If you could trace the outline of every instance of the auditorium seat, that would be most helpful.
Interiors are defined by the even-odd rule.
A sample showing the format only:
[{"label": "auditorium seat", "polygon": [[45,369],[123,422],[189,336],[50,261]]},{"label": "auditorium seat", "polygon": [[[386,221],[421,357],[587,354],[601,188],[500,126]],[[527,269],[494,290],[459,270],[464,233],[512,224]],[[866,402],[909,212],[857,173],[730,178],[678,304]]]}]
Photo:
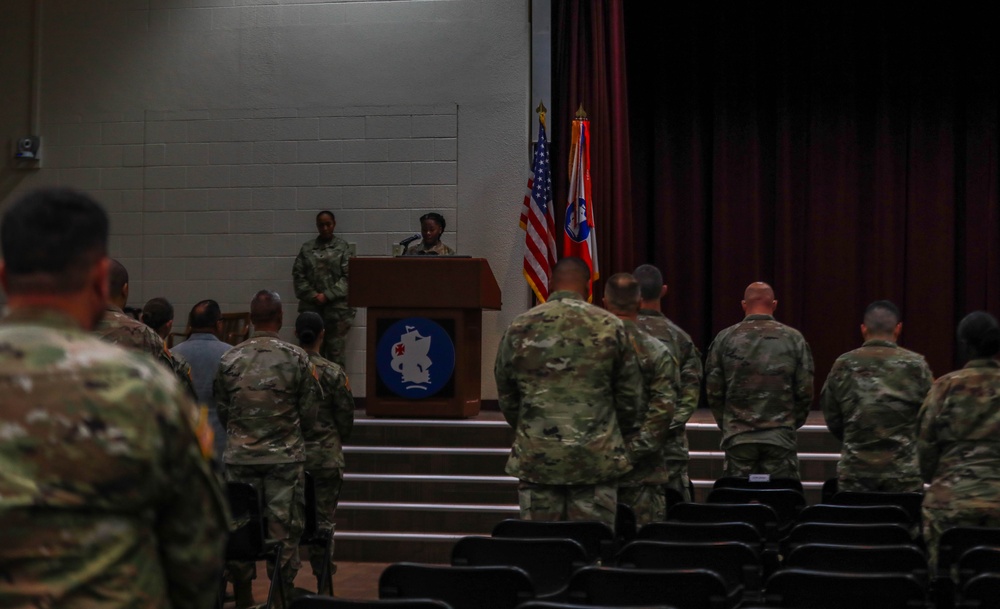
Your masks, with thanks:
[{"label": "auditorium seat", "polygon": [[976,576],[969,580],[960,591],[960,598],[957,604],[958,609],[993,609],[1000,605],[1000,574],[990,573],[985,573]]},{"label": "auditorium seat", "polygon": [[912,522],[917,523],[921,522],[921,510],[923,494],[915,492],[880,492],[858,491],[839,491],[833,497],[829,503],[840,505],[897,505],[906,511]]},{"label": "auditorium seat", "polygon": [[904,509],[895,505],[851,505],[817,504],[805,508],[801,511],[797,519],[797,523],[810,522],[818,522],[848,524],[872,524],[895,523],[907,526],[913,524],[910,517]]},{"label": "auditorium seat", "polygon": [[616,566],[627,568],[666,570],[705,569],[720,575],[725,583],[729,594],[746,598],[757,595],[761,590],[763,568],[759,552],[747,544],[736,542],[673,542],[635,541],[622,548],[616,559]]},{"label": "auditorium seat", "polygon": [[760,503],[772,507],[778,516],[779,528],[789,528],[806,504],[804,496],[799,492],[787,489],[752,488],[735,488],[722,487],[713,489],[708,493],[707,503],[743,504]]},{"label": "auditorium seat", "polygon": [[622,605],[613,605],[575,604],[549,601],[535,600],[521,604],[517,609],[678,609],[669,605],[644,605],[640,608],[633,605],[624,606]]},{"label": "auditorium seat", "polygon": [[352,600],[316,595],[307,595],[295,599],[291,604],[289,609],[453,609],[450,605],[442,601],[429,599],[396,599],[374,600]]},{"label": "auditorium seat", "polygon": [[794,526],[785,539],[781,542],[782,554],[787,556],[789,552],[799,545],[810,543],[845,545],[915,545],[907,527],[899,524],[842,524],[806,522]]},{"label": "auditorium seat", "polygon": [[778,515],[771,506],[760,503],[732,504],[727,503],[683,503],[670,507],[667,514],[667,521],[714,523],[743,522],[754,526],[766,541],[777,541],[778,535]]},{"label": "auditorium seat", "polygon": [[770,478],[765,481],[753,481],[748,477],[732,477],[728,476],[717,479],[713,485],[713,489],[720,488],[768,489],[779,489],[792,490],[804,495],[804,489],[800,480],[792,478]]},{"label": "auditorium seat", "polygon": [[741,597],[737,594],[731,595],[722,577],[713,572],[701,569],[667,570],[633,569],[608,567],[586,567],[573,574],[568,589],[568,598],[570,602],[588,605],[621,605],[626,606],[667,604],[682,609],[731,609],[739,603]]},{"label": "auditorium seat", "polygon": [[1000,547],[983,545],[970,548],[960,556],[956,564],[957,568],[958,584],[962,586],[975,576],[987,573],[1000,574]]},{"label": "auditorium seat", "polygon": [[491,533],[493,537],[550,538],[568,538],[577,541],[587,551],[587,562],[595,562],[599,559],[611,559],[616,552],[614,532],[608,525],[597,521],[533,521],[513,519],[506,519],[495,525]]},{"label": "auditorium seat", "polygon": [[638,527],[636,514],[632,507],[623,503],[617,503],[616,516],[614,531],[616,539],[620,546],[634,539]]},{"label": "auditorium seat", "polygon": [[906,574],[855,574],[837,573],[799,569],[782,569],[770,577],[765,586],[765,599],[768,606],[817,609],[915,609],[925,607],[926,599],[925,589],[914,576]]},{"label": "auditorium seat", "polygon": [[844,573],[901,573],[914,575],[920,583],[926,587],[928,580],[928,568],[926,555],[919,549],[912,545],[845,545],[821,543],[807,543],[795,547],[784,558],[783,567],[787,568]]},{"label": "auditorium seat", "polygon": [[978,546],[991,546],[1000,547],[1000,528],[986,527],[955,527],[945,530],[941,535],[938,547],[938,573],[944,576],[948,575],[952,567],[966,551]]},{"label": "auditorium seat", "polygon": [[446,602],[454,609],[514,609],[520,604],[535,597],[534,589],[529,575],[521,568],[510,566],[479,566],[459,567],[401,562],[389,565],[382,573],[379,579],[379,598],[384,599],[399,598],[420,599],[429,598]]},{"label": "auditorium seat", "polygon": [[576,541],[566,538],[514,538],[469,536],[461,538],[452,549],[451,562],[452,566],[495,566],[510,565],[523,569],[531,578],[538,598],[561,598],[573,573],[590,562],[584,548]]}]

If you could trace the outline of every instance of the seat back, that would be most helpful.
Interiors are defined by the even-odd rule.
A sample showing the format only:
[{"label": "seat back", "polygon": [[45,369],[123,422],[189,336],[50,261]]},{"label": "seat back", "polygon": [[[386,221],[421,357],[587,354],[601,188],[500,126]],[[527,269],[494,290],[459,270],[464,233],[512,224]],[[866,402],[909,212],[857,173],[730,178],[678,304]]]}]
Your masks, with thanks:
[{"label": "seat back", "polygon": [[223,313],[221,318],[223,327],[220,338],[222,341],[232,345],[237,345],[249,338],[252,328],[252,324],[250,320],[250,313],[248,312],[239,312]]},{"label": "seat back", "polygon": [[578,542],[567,538],[514,538],[469,536],[457,541],[451,553],[451,565],[456,566],[486,566],[509,565],[521,568],[530,576],[537,596],[548,596],[560,593],[565,589],[573,573],[589,563],[587,553]]},{"label": "seat back", "polygon": [[568,538],[578,542],[587,551],[587,563],[594,562],[600,558],[610,558],[614,553],[615,534],[609,526],[599,521],[534,521],[507,519],[494,526],[491,535],[495,537],[550,538]]},{"label": "seat back", "polygon": [[674,542],[723,542],[732,541],[744,543],[759,551],[764,540],[757,528],[750,524],[745,522],[712,523],[702,522],[682,522],[668,521],[647,524],[638,531],[636,539],[640,540]]},{"label": "seat back", "polygon": [[776,540],[778,535],[778,525],[779,519],[776,512],[771,506],[760,503],[734,504],[719,503],[715,504],[682,503],[669,508],[666,521],[717,523],[743,522],[754,526],[765,540]]},{"label": "seat back", "polygon": [[834,573],[790,568],[780,570],[770,577],[765,586],[765,597],[767,606],[788,607],[807,607],[815,609],[905,609],[925,606],[925,589],[913,575],[893,573],[865,574]]},{"label": "seat back", "polygon": [[779,519],[779,526],[787,526],[796,519],[800,511],[805,507],[806,503],[804,496],[801,492],[787,489],[752,488],[736,488],[720,487],[710,491],[707,499],[708,503],[744,504],[751,503],[759,503],[773,507]]},{"label": "seat back", "polygon": [[1000,547],[992,546],[976,546],[964,552],[957,561],[957,569],[959,581],[962,585],[981,573],[991,573],[1000,575]]},{"label": "seat back", "polygon": [[379,597],[383,599],[396,598],[422,599],[427,598],[445,601],[454,609],[514,609],[523,602],[535,597],[534,589],[529,575],[522,569],[512,566],[474,566],[462,567],[409,563],[393,563],[385,569],[379,578]]},{"label": "seat back", "polygon": [[730,595],[725,583],[719,574],[700,569],[666,570],[632,569],[600,567],[585,567],[574,574],[568,587],[568,601],[588,605],[670,605],[682,609],[730,609],[740,601],[739,595]]},{"label": "seat back", "polygon": [[823,484],[821,490],[821,504],[831,504],[834,497],[839,490],[839,482],[837,478],[829,478]]},{"label": "seat back", "polygon": [[921,550],[912,545],[859,546],[827,544],[803,544],[792,549],[784,559],[784,567],[790,568],[843,573],[907,573],[915,575],[921,583],[927,583],[927,558]]},{"label": "seat back", "polygon": [[995,546],[1000,547],[1000,528],[984,527],[956,527],[945,530],[941,535],[938,547],[938,573],[948,573],[952,565],[967,551],[977,546]]},{"label": "seat back", "polygon": [[908,514],[904,509],[896,505],[851,505],[817,504],[808,506],[801,511],[797,519],[798,523],[807,522],[819,522],[849,524],[869,524],[896,523],[908,526],[912,523]]},{"label": "seat back", "polygon": [[995,607],[1000,596],[1000,574],[990,573],[983,573],[972,578],[962,587],[960,595],[961,600],[960,607],[979,607],[984,608]]},{"label": "seat back", "polygon": [[896,523],[882,524],[844,524],[807,522],[795,525],[787,536],[782,542],[783,554],[787,555],[796,546],[809,543],[844,545],[914,545],[907,527]]},{"label": "seat back", "polygon": [[922,493],[910,492],[886,492],[864,491],[840,491],[834,495],[830,503],[840,505],[895,505],[904,509],[913,523],[921,522],[921,509],[923,497]]},{"label": "seat back", "polygon": [[636,514],[632,507],[626,504],[618,502],[617,506],[615,524],[614,530],[616,539],[622,544],[626,543],[634,539],[638,528]]},{"label": "seat back", "polygon": [[318,595],[306,595],[297,598],[290,604],[290,609],[452,609],[450,605],[442,601],[427,599],[397,599],[375,600],[351,600]]},{"label": "seat back", "polygon": [[[524,603],[517,608],[520,609],[639,609],[634,606],[610,605],[600,605],[567,603],[539,600],[535,600]],[[640,609],[678,609],[669,605],[643,605]]]},{"label": "seat back", "polygon": [[256,560],[260,558],[265,549],[266,529],[262,508],[262,498],[256,487],[249,483],[239,482],[227,482],[226,489],[231,515],[235,528],[230,534],[225,551],[227,560]]},{"label": "seat back", "polygon": [[617,556],[617,566],[629,568],[675,570],[692,569],[705,569],[716,573],[722,577],[730,592],[742,592],[741,588],[758,591],[761,587],[762,564],[759,552],[747,544],[736,542],[673,542],[635,541],[624,547]]},{"label": "seat back", "polygon": [[748,477],[721,477],[714,482],[713,489],[720,488],[766,489],[779,489],[792,490],[800,494],[804,494],[804,489],[800,480],[792,478],[770,478],[765,481],[760,481],[752,480]]}]

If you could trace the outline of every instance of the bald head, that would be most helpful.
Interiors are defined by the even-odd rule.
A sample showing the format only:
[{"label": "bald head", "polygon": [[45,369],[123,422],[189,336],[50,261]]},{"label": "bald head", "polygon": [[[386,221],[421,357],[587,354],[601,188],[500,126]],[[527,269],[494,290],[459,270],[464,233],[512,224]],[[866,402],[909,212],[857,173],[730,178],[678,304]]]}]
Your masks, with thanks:
[{"label": "bald head", "polygon": [[604,300],[605,308],[619,317],[634,318],[638,314],[640,302],[640,286],[635,277],[627,273],[618,273],[609,278],[605,287]]},{"label": "bald head", "polygon": [[111,259],[109,269],[109,298],[111,302],[122,308],[127,304],[128,295],[129,275],[127,270],[122,263],[115,259]]},{"label": "bald head", "polygon": [[250,315],[251,321],[255,328],[264,331],[277,331],[281,328],[283,311],[281,299],[277,292],[269,290],[260,290],[253,298],[250,304]]},{"label": "bald head", "polygon": [[590,270],[584,261],[576,257],[567,257],[558,261],[553,269],[552,278],[550,282],[550,292],[564,290],[577,292],[586,298],[589,292]]},{"label": "bald head", "polygon": [[776,308],[777,302],[774,296],[774,292],[769,284],[762,282],[755,282],[746,287],[742,304],[743,309],[747,315],[758,314],[772,314]]}]

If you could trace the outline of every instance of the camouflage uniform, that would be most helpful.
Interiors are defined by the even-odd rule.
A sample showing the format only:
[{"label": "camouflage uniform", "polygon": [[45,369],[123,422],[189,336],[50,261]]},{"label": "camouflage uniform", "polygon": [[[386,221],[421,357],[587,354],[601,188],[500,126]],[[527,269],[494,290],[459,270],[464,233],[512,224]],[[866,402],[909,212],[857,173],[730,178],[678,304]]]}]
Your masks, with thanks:
[{"label": "camouflage uniform", "polygon": [[842,355],[835,362],[821,392],[820,401],[830,432],[842,441],[842,454],[838,466],[838,489],[848,491],[921,492],[923,487],[919,472],[916,449],[917,413],[933,381],[931,372],[923,356],[899,347],[894,342],[883,340],[868,340],[859,348]]},{"label": "camouflage uniform", "polygon": [[621,429],[633,429],[643,380],[622,321],[606,311],[589,304],[573,291],[556,291],[548,301],[516,317],[500,341],[494,368],[500,411],[515,430],[515,439],[505,471],[523,481],[519,493],[522,519],[597,519],[613,525],[617,500],[617,479],[631,469],[629,452]]},{"label": "camouflage uniform", "polygon": [[[281,340],[274,332],[255,332],[251,338],[227,351],[222,357],[214,383],[214,393],[220,420],[227,428],[227,444],[224,456],[227,480],[254,484],[263,494],[270,538],[282,541],[285,545],[281,560],[281,577],[289,592],[300,565],[297,546],[304,528],[304,466],[306,455],[303,431],[313,427],[322,398],[315,371],[305,351]],[[254,566],[251,562],[229,565],[235,582],[247,581],[254,576]]]},{"label": "camouflage uniform", "polygon": [[[346,338],[357,312],[347,304],[348,284],[348,262],[350,255],[349,243],[334,235],[331,240],[325,242],[315,238],[304,243],[293,264],[293,279],[295,295],[299,300],[298,312],[314,311],[323,318],[326,333],[320,351],[322,356],[346,369]],[[323,293],[327,302],[321,305],[314,301],[315,295]]]},{"label": "camouflage uniform", "polygon": [[664,486],[669,479],[664,458],[664,442],[670,428],[677,398],[676,388],[679,384],[678,366],[674,357],[663,343],[641,329],[632,320],[624,320],[626,331],[633,344],[643,379],[643,384],[636,424],[637,428],[624,430],[633,464],[633,470],[619,479],[618,501],[629,505],[635,511],[637,523],[641,525],[666,519],[666,500]]},{"label": "camouflage uniform", "polygon": [[193,384],[190,367],[184,359],[173,356],[159,335],[147,325],[128,316],[118,306],[108,305],[102,318],[93,332],[99,338],[109,343],[116,344],[129,350],[148,354],[172,371],[192,398],[197,399]]},{"label": "camouflage uniform", "polygon": [[934,382],[919,412],[918,453],[921,475],[930,485],[923,498],[924,535],[932,565],[936,565],[938,540],[945,529],[957,526],[979,526],[1000,527],[1000,445],[997,441],[1000,436],[1000,363],[993,359],[971,360],[963,369],[946,374]]},{"label": "camouflage uniform", "polygon": [[403,254],[405,256],[434,254],[441,255],[453,255],[457,252],[440,241],[430,247],[426,247],[421,239],[407,247]]},{"label": "camouflage uniform", "polygon": [[80,330],[74,321],[56,312],[16,311],[0,323],[0,491],[0,607],[183,608],[210,607],[216,598],[228,523],[226,506],[187,417],[192,407],[174,378],[147,358],[100,341]]},{"label": "camouflage uniform", "polygon": [[[305,434],[306,446],[306,461],[305,468],[313,477],[317,508],[317,527],[333,530],[335,513],[343,480],[345,462],[343,454],[343,442],[349,438],[353,427],[354,415],[354,402],[347,376],[341,367],[311,352],[309,359],[314,364],[325,399],[317,414],[315,425]],[[323,567],[323,550],[317,546],[309,546],[310,561],[313,571],[318,577]],[[319,590],[330,595],[331,591]]]},{"label": "camouflage uniform", "polygon": [[777,321],[770,315],[754,314],[719,333],[709,348],[706,364],[706,398],[715,418],[723,433],[721,448],[725,450],[724,476],[746,476],[752,473],[766,473],[776,477],[800,478],[796,448],[795,430],[805,423],[813,396],[813,361],[808,344],[798,331]]},{"label": "camouflage uniform", "polygon": [[678,397],[671,426],[666,438],[664,452],[668,477],[666,486],[678,491],[685,501],[691,501],[688,470],[689,456],[688,441],[685,430],[686,424],[697,408],[699,401],[703,371],[702,356],[688,334],[657,310],[641,309],[636,323],[644,330],[664,343],[675,357],[678,363],[680,383],[676,390]]}]

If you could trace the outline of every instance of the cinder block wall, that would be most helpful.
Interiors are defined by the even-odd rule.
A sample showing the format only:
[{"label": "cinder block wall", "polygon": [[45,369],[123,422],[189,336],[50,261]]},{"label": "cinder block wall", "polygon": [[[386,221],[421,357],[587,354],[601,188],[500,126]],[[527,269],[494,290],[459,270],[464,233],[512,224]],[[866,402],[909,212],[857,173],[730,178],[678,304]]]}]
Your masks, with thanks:
[{"label": "cinder block wall", "polygon": [[[330,208],[337,216],[337,233],[356,246],[358,255],[389,255],[394,243],[418,230],[418,217],[430,209],[442,213],[449,223],[444,239],[461,253],[488,258],[504,293],[504,310],[484,319],[484,397],[495,397],[491,371],[496,342],[512,316],[526,309],[527,297],[520,269],[522,235],[516,227],[528,161],[529,22],[526,0],[300,1],[248,0],[34,0],[43,2],[40,116],[43,164],[40,171],[0,169],[2,205],[28,187],[64,184],[91,191],[107,206],[112,218],[112,253],[131,270],[133,305],[161,295],[175,303],[179,326],[193,302],[213,297],[227,310],[245,310],[254,290],[276,288],[286,299],[286,326],[295,319],[290,270],[300,244],[314,235],[315,212]],[[0,97],[3,135],[8,144],[28,131],[31,66],[30,39],[0,36],[4,64],[17,94]],[[364,311],[349,338],[348,370],[357,396],[364,395]],[[31,11],[24,6],[6,8],[0,33],[30,26]]]}]

